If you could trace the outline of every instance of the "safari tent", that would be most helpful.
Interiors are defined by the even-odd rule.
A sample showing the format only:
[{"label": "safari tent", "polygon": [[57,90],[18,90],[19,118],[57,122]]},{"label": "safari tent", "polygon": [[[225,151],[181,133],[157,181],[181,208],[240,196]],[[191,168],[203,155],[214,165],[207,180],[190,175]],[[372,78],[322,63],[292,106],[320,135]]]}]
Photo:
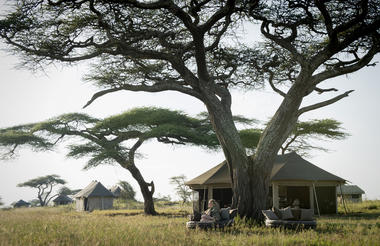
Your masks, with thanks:
[{"label": "safari tent", "polygon": [[69,204],[73,202],[73,200],[66,195],[60,194],[62,195],[60,195],[53,200],[54,205],[56,206],[60,205],[64,205]]},{"label": "safari tent", "polygon": [[341,187],[337,187],[337,196],[339,201],[342,201],[342,196],[344,200],[352,202],[361,202],[362,200],[362,195],[366,193],[361,189],[361,188],[356,185],[342,185]]},{"label": "safari tent", "polygon": [[16,202],[13,206],[15,208],[26,207],[30,207],[31,204],[27,202],[24,201],[24,200],[20,200]]},{"label": "safari tent", "polygon": [[92,181],[89,185],[75,195],[76,201],[76,211],[87,211],[100,210],[109,209],[113,208],[113,201],[114,197],[112,193],[107,189],[98,181]]},{"label": "safari tent", "polygon": [[[345,180],[322,169],[309,162],[294,152],[283,155],[278,155],[273,166],[271,174],[271,184],[267,204],[268,208],[273,207],[281,208],[291,206],[295,199],[299,199],[301,208],[312,208],[317,213],[324,214],[337,213],[337,198],[336,188],[340,185],[345,183]],[[204,210],[207,205],[207,200],[212,198],[217,200],[223,208],[230,205],[232,201],[232,195],[231,182],[227,165],[225,161],[205,172],[199,176],[185,183],[193,190],[194,206],[194,210],[199,212]]]},{"label": "safari tent", "polygon": [[119,198],[121,194],[121,189],[118,185],[114,185],[116,186],[113,186],[110,190],[113,194],[115,198]]}]

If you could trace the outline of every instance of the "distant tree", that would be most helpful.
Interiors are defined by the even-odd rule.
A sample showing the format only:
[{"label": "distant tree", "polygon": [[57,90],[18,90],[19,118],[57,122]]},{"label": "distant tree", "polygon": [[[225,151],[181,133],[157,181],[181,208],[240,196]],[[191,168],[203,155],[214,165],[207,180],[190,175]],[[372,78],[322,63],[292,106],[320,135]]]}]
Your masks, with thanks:
[{"label": "distant tree", "polygon": [[80,190],[81,189],[72,190],[69,188],[65,186],[61,187],[58,191],[58,195],[73,195],[79,192]]},{"label": "distant tree", "polygon": [[0,206],[1,206],[5,203],[2,202],[2,198],[0,196]]},{"label": "distant tree", "polygon": [[18,147],[25,145],[30,146],[35,150],[50,150],[64,139],[73,140],[85,140],[80,143],[75,141],[69,146],[69,157],[79,158],[90,155],[89,163],[83,168],[88,169],[103,164],[112,164],[117,163],[130,172],[139,185],[144,199],[144,210],[146,214],[156,214],[153,201],[154,182],[146,182],[135,164],[136,151],[144,142],[154,139],[161,143],[170,144],[203,146],[207,148],[218,148],[219,145],[211,126],[207,120],[190,117],[181,112],[172,110],[146,107],[133,109],[121,114],[102,119],[98,119],[82,114],[75,113],[62,115],[43,122],[0,129],[0,148],[6,149],[6,155],[13,155]]},{"label": "distant tree", "polygon": [[120,198],[126,200],[131,200],[135,201],[136,200],[135,197],[136,193],[132,186],[126,181],[119,181],[118,185],[122,188],[121,189]]},{"label": "distant tree", "polygon": [[45,206],[49,203],[51,199],[58,195],[58,194],[51,196],[52,191],[54,186],[61,184],[65,184],[67,182],[66,181],[60,178],[59,175],[49,175],[45,176],[39,177],[17,185],[19,187],[28,187],[35,188],[39,191],[38,192],[37,196],[41,207]]},{"label": "distant tree", "polygon": [[281,147],[281,154],[294,151],[301,155],[307,155],[308,152],[313,149],[323,151],[328,151],[328,149],[312,144],[312,140],[343,140],[350,135],[342,130],[344,129],[341,127],[342,123],[333,119],[325,119],[319,120],[315,119],[308,121],[301,121],[297,122],[295,128]]},{"label": "distant tree", "polygon": [[166,202],[170,202],[172,199],[170,195],[165,195],[167,196],[159,194],[158,193],[157,197],[154,197],[154,201],[155,201],[159,202],[157,201]]},{"label": "distant tree", "polygon": [[[295,126],[295,128],[288,137],[282,145],[280,149],[280,153],[283,154],[294,151],[303,156],[307,156],[309,151],[313,150],[328,151],[328,149],[319,146],[312,143],[315,140],[342,140],[349,136],[349,134],[345,132],[343,128],[341,127],[342,123],[336,120],[332,119],[314,119],[307,121],[298,121]],[[255,150],[258,145],[263,129],[245,129],[238,131],[241,138],[243,145],[253,154]]]},{"label": "distant tree", "polygon": [[27,202],[30,203],[31,208],[32,207],[36,207],[41,206],[40,203],[39,199],[33,199]]},{"label": "distant tree", "polygon": [[191,196],[191,191],[189,187],[185,185],[186,180],[186,176],[184,175],[180,175],[178,176],[174,176],[170,178],[170,183],[174,185],[175,185],[176,194],[181,198],[183,204],[190,200]]}]

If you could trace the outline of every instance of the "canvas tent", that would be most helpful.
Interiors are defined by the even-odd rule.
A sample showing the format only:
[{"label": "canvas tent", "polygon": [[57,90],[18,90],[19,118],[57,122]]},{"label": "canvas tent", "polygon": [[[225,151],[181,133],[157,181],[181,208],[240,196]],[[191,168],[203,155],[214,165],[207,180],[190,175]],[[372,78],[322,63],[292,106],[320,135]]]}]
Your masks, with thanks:
[{"label": "canvas tent", "polygon": [[[301,208],[311,208],[322,214],[337,213],[336,187],[346,182],[345,180],[322,169],[309,162],[294,152],[291,153],[277,156],[271,174],[271,183],[270,190],[267,202],[268,208],[273,206],[279,208],[290,206],[295,199],[299,199]],[[202,211],[206,208],[207,200],[212,198],[218,201],[222,207],[231,205],[232,195],[231,183],[227,164],[225,161],[186,183],[194,192],[194,210],[198,211]]]},{"label": "canvas tent", "polygon": [[13,206],[15,208],[26,207],[30,207],[31,204],[27,202],[24,201],[24,200],[20,200],[16,202]]},{"label": "canvas tent", "polygon": [[337,196],[339,201],[343,201],[342,197],[342,193],[343,195],[344,200],[352,202],[361,202],[362,200],[362,195],[366,193],[361,189],[361,188],[356,185],[342,185],[341,187],[337,187]]},{"label": "canvas tent", "polygon": [[113,194],[115,198],[119,198],[121,193],[121,189],[118,185],[114,185],[116,186],[113,186],[110,190]]},{"label": "canvas tent", "polygon": [[113,208],[113,199],[114,197],[112,193],[107,189],[98,181],[92,181],[89,185],[82,190],[73,196],[76,198],[76,209],[79,211],[92,211],[96,209],[102,210],[105,209],[109,209]]},{"label": "canvas tent", "polygon": [[62,195],[60,195],[53,200],[54,205],[56,206],[60,205],[64,205],[69,204],[73,202],[73,200],[66,195],[60,194]]}]

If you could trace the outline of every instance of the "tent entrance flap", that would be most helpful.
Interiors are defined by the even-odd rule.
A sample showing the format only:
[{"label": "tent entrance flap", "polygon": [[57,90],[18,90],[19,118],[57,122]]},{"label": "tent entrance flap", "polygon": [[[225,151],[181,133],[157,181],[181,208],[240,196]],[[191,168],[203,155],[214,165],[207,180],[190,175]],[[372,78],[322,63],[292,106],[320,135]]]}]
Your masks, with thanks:
[{"label": "tent entrance flap", "polygon": [[226,207],[231,207],[232,203],[232,196],[233,198],[232,189],[230,188],[214,188],[213,191],[213,199],[215,199],[219,204],[221,208]]}]

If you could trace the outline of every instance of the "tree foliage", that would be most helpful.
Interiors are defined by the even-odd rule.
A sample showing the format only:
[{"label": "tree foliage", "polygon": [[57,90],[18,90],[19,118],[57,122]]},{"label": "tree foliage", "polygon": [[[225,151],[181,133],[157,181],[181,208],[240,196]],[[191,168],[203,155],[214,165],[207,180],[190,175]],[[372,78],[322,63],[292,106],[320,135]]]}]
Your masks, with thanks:
[{"label": "tree foliage", "polygon": [[131,200],[135,201],[136,200],[135,197],[136,193],[132,186],[126,181],[119,181],[118,185],[121,187],[120,199],[121,198],[125,200]]},{"label": "tree foliage", "polygon": [[170,177],[170,184],[176,185],[175,186],[176,193],[181,199],[183,204],[184,204],[190,200],[192,192],[191,192],[190,188],[186,185],[185,184],[186,180],[186,176],[182,174],[182,175]]},{"label": "tree foliage", "polygon": [[[329,151],[325,148],[313,143],[316,140],[342,140],[349,136],[349,134],[345,132],[343,128],[341,127],[342,123],[333,119],[314,119],[307,121],[298,121],[296,124],[294,129],[282,145],[280,150],[281,154],[285,154],[287,152],[295,152],[306,157],[311,150]],[[239,131],[239,134],[245,147],[252,153],[254,153],[257,147],[262,134],[264,130],[259,128],[253,128],[251,129],[244,129]]]},{"label": "tree foliage", "polygon": [[53,195],[51,196],[52,191],[54,186],[62,184],[62,185],[66,183],[66,181],[62,179],[61,179],[59,175],[48,175],[44,176],[38,177],[17,185],[19,187],[26,187],[35,188],[39,191],[38,192],[37,196],[40,204],[40,206],[47,206],[51,199],[58,195]]},{"label": "tree foliage", "polygon": [[343,131],[342,126],[341,128],[342,123],[337,121],[333,119],[326,119],[318,120],[314,119],[309,121],[301,121],[297,122],[295,128],[291,134],[285,142],[281,147],[281,153],[283,154],[294,151],[300,154],[305,156],[310,150],[314,149],[324,151],[328,151],[328,149],[312,144],[313,140],[342,140],[349,136],[349,134]]},{"label": "tree foliage", "polygon": [[69,188],[66,186],[62,186],[58,191],[58,195],[64,195],[68,196],[69,195],[73,195],[79,192],[80,191],[79,189],[73,190]]}]

